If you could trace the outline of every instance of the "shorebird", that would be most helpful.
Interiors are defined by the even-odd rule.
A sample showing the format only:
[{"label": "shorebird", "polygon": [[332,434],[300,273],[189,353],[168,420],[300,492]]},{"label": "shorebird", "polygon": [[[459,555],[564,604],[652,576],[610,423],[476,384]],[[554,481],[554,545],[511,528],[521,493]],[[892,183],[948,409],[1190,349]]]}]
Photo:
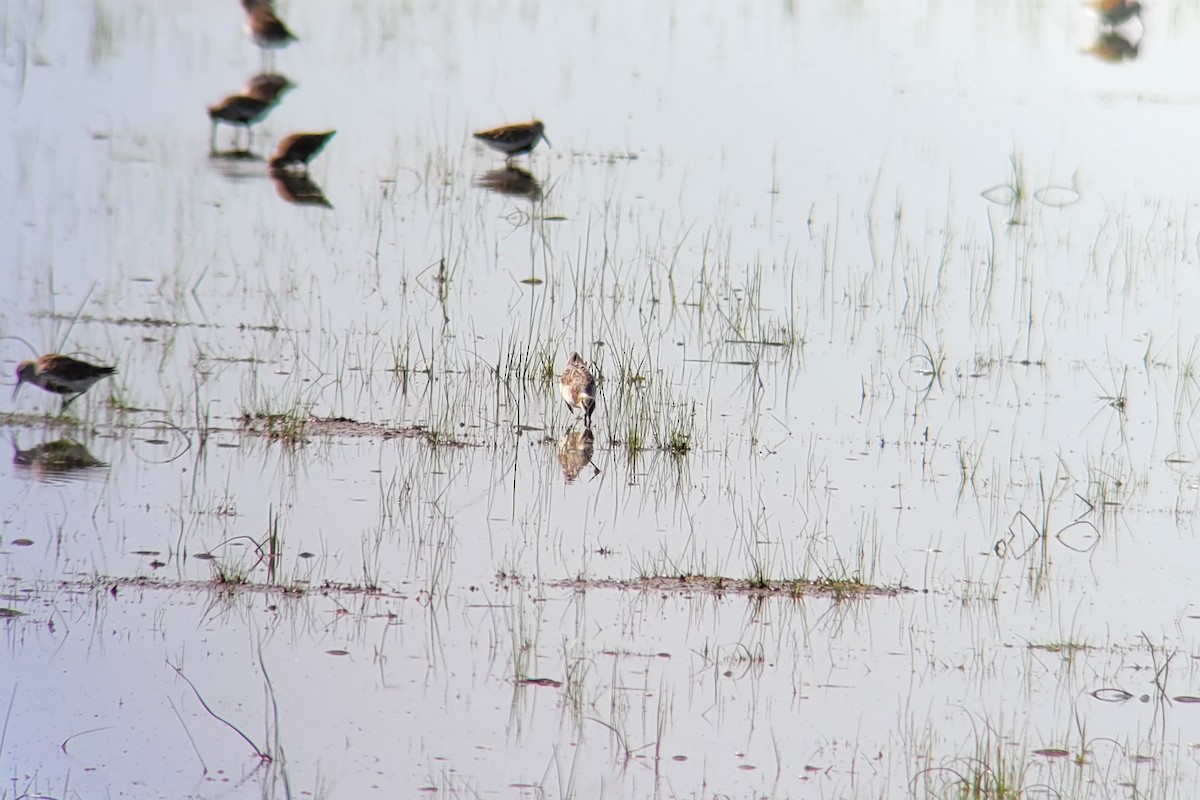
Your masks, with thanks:
[{"label": "shorebird", "polygon": [[550,143],[544,134],[545,126],[539,119],[527,123],[513,124],[474,133],[472,137],[505,154],[507,161],[518,155],[529,153],[544,139],[549,147]]},{"label": "shorebird", "polygon": [[273,156],[269,162],[270,171],[275,172],[289,170],[300,172],[307,172],[307,164],[319,153],[337,131],[330,131],[316,133],[297,133],[289,135],[280,141]]},{"label": "shorebird", "polygon": [[1118,26],[1135,16],[1141,17],[1142,5],[1138,0],[1093,0],[1088,6],[1099,16],[1102,24],[1110,28]]},{"label": "shorebird", "polygon": [[[242,94],[236,94],[225,97],[218,103],[208,108],[208,113],[212,122],[212,132],[209,149],[216,153],[216,132],[218,123],[223,122],[244,127],[247,133],[247,150],[250,144],[250,125],[260,121],[275,104],[261,98]],[[237,138],[235,133],[235,149],[237,142]]]},{"label": "shorebird", "polygon": [[282,74],[267,72],[250,77],[242,90],[242,95],[262,100],[270,104],[276,104],[284,94],[294,88],[295,84]]},{"label": "shorebird", "polygon": [[267,50],[280,49],[298,39],[277,15],[270,0],[243,0],[242,4],[247,14],[245,25],[246,34],[254,43],[264,51],[264,62]]},{"label": "shorebird", "polygon": [[68,356],[57,354],[42,355],[36,360],[22,361],[17,368],[17,382],[13,395],[14,400],[23,383],[29,383],[46,391],[63,396],[62,411],[74,400],[84,393],[99,380],[117,372],[115,367],[94,365]]},{"label": "shorebird", "polygon": [[582,410],[585,428],[591,428],[591,418],[595,408],[596,390],[595,380],[583,359],[577,352],[573,352],[560,378],[559,385],[560,392],[573,416],[576,408]]}]

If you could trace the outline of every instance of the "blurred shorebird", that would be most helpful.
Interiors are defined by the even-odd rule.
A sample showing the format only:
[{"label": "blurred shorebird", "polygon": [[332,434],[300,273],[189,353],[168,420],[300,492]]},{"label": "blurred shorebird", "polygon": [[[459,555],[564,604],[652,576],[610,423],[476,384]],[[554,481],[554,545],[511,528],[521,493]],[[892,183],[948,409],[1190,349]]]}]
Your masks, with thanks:
[{"label": "blurred shorebird", "polygon": [[268,163],[272,173],[288,170],[298,172],[307,172],[307,163],[322,151],[329,140],[336,134],[335,130],[317,133],[297,133],[289,135],[280,141],[273,156]]},{"label": "blurred shorebird", "polygon": [[540,141],[545,140],[549,147],[550,143],[545,134],[545,126],[539,119],[527,123],[513,124],[474,133],[473,137],[490,147],[505,154],[507,161],[518,155],[530,153]]},{"label": "blurred shorebird", "polygon": [[247,15],[245,25],[246,34],[263,52],[263,61],[265,65],[269,60],[268,51],[280,49],[298,39],[277,15],[270,0],[243,0],[242,4]]},{"label": "blurred shorebird", "polygon": [[1103,25],[1112,28],[1117,27],[1135,16],[1141,17],[1142,5],[1138,0],[1093,0],[1088,5],[1099,17]]},{"label": "blurred shorebird", "polygon": [[573,352],[560,378],[559,385],[560,392],[573,416],[576,408],[582,410],[585,428],[591,428],[591,418],[595,408],[596,394],[596,385],[595,380],[583,359],[577,352]]},{"label": "blurred shorebird", "polygon": [[21,362],[17,368],[17,382],[13,395],[14,400],[22,385],[28,383],[63,397],[62,411],[73,401],[87,391],[96,382],[115,373],[116,367],[94,365],[68,356],[57,354],[48,354],[33,360]]},{"label": "blurred shorebird", "polygon": [[278,103],[283,95],[295,87],[294,83],[284,75],[278,73],[264,72],[251,77],[247,82],[242,91],[242,95],[262,100],[270,104]]},{"label": "blurred shorebird", "polygon": [[[241,94],[234,94],[226,97],[216,104],[208,108],[208,113],[212,122],[212,132],[210,142],[210,150],[216,153],[216,137],[217,125],[221,122],[244,127],[247,133],[247,151],[250,145],[250,125],[258,122],[274,107],[274,102],[269,102],[259,97]],[[235,133],[234,149],[237,147],[237,137]]]}]

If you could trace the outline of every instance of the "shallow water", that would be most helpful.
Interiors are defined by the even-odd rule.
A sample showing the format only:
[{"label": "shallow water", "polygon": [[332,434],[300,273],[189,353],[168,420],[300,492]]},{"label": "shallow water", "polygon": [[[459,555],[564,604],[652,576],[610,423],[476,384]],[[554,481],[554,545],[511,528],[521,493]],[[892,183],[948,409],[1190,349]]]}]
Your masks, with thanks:
[{"label": "shallow water", "polygon": [[[10,725],[0,744],[8,792],[127,796],[431,794],[438,796],[945,796],[981,762],[1067,796],[1193,795],[1195,646],[1197,322],[1189,301],[1200,290],[1191,131],[1200,96],[1190,82],[1200,10],[1192,3],[1156,4],[1115,43],[1082,8],[1025,3],[599,4],[282,5],[279,11],[302,41],[274,55],[274,68],[298,84],[254,131],[252,157],[210,156],[206,108],[262,68],[235,4],[45,4],[13,10],[4,27],[0,238],[10,243],[10,289],[0,297],[0,356],[10,373],[32,351],[73,353],[121,369],[57,418],[58,400],[25,386],[3,416],[15,455],[0,467],[0,551],[6,579]],[[742,579],[853,581],[905,591],[895,595],[772,597],[607,582],[686,573]],[[577,349],[602,376],[593,453],[584,456],[551,379]],[[271,181],[260,158],[290,131],[338,129],[301,188]],[[469,133],[538,115],[552,140],[508,173]],[[169,663],[276,761],[261,765],[248,744],[208,714]]]}]

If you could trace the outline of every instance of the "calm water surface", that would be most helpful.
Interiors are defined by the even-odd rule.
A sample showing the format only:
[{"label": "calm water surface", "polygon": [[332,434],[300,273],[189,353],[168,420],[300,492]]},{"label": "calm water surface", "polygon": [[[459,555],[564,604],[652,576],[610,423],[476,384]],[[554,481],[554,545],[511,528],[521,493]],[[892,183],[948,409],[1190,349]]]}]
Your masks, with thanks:
[{"label": "calm water surface", "polygon": [[[278,8],[301,40],[273,57],[296,86],[254,131],[251,159],[211,156],[206,108],[263,68],[236,4],[41,4],[12,9],[2,26],[0,231],[10,266],[0,308],[0,358],[9,374],[33,351],[74,353],[121,369],[57,419],[57,400],[29,387],[3,409],[14,457],[0,466],[0,546],[6,619],[3,793],[127,797],[289,796],[840,797],[946,796],[980,761],[1067,796],[1195,795],[1197,607],[1197,323],[1196,84],[1200,8],[1193,2],[1157,3],[1113,38],[1075,3],[302,4]],[[914,591],[864,599],[758,599],[703,591],[575,589],[557,582],[681,575],[847,579]],[[570,421],[541,363],[560,369],[576,349],[603,375],[592,457],[573,464],[559,451]],[[289,203],[260,160],[288,132],[338,129],[309,176],[330,207]],[[471,140],[471,131],[538,116],[553,143],[516,163],[527,172],[508,194],[494,190],[504,160]],[[340,418],[381,426],[358,433],[312,427],[299,446],[248,433],[245,420],[265,413]],[[205,710],[172,665],[189,678],[211,709],[276,757],[269,765]],[[675,433],[692,447],[681,456],[656,447]],[[213,588],[217,575],[250,582],[239,590]],[[276,530],[275,569],[261,555]]]}]

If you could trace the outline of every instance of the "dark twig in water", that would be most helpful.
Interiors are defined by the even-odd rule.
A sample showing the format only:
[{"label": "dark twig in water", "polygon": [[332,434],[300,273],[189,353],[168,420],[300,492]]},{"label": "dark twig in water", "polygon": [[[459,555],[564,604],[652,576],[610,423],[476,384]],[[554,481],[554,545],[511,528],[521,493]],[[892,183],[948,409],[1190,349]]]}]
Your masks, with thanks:
[{"label": "dark twig in water", "polygon": [[14,683],[8,706],[5,715],[3,727],[0,730],[0,755],[2,755],[8,726],[15,701],[15,697],[17,689],[16,683]]},{"label": "dark twig in water", "polygon": [[72,735],[68,737],[60,744],[60,748],[64,754],[70,755],[67,748],[68,744],[71,740],[87,734],[106,730],[110,730],[113,726],[105,726],[97,728],[86,730]]},{"label": "dark twig in water", "polygon": [[168,661],[167,663],[192,690],[200,703],[208,714],[228,727],[240,736],[254,751],[257,756],[264,762],[269,762],[273,760],[272,756],[263,750],[241,730],[236,726],[216,713],[206,702],[192,681],[186,677],[182,670]]},{"label": "dark twig in water", "polygon": [[207,766],[196,743],[189,730],[186,723],[173,702],[168,697],[168,701],[177,718],[180,722],[201,764],[203,773],[207,776],[208,772]]}]

